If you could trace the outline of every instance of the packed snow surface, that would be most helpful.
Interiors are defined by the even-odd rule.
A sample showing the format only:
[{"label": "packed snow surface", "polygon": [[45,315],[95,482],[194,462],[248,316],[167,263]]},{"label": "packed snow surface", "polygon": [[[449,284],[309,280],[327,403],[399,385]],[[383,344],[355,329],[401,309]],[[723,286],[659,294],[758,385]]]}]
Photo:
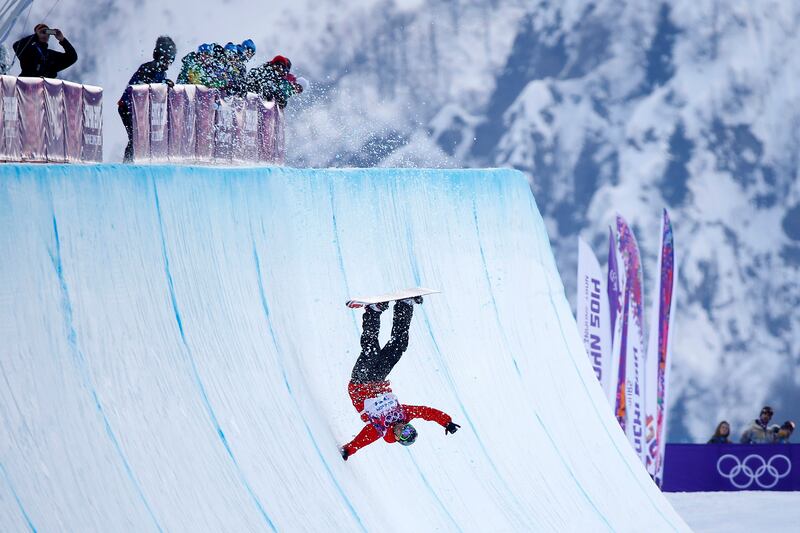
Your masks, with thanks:
[{"label": "packed snow surface", "polygon": [[[182,167],[3,165],[0,169],[0,378],[0,531],[360,531],[687,531],[687,526],[647,476],[616,423],[588,363],[554,261],[545,228],[524,174],[509,170],[299,170],[278,168],[224,169]],[[410,448],[376,442],[344,462],[336,449],[363,427],[345,391],[352,364],[359,353],[360,313],[343,306],[349,295],[377,293],[412,285],[441,289],[415,309],[409,349],[390,377],[401,402],[434,406],[451,414],[462,429],[449,437],[437,424],[418,421],[419,440]]]},{"label": "packed snow surface", "polygon": [[785,533],[796,532],[800,523],[800,493],[790,492],[741,491],[737,492],[684,493],[670,493],[665,496],[696,533],[750,533],[756,531],[768,531],[772,533]]}]

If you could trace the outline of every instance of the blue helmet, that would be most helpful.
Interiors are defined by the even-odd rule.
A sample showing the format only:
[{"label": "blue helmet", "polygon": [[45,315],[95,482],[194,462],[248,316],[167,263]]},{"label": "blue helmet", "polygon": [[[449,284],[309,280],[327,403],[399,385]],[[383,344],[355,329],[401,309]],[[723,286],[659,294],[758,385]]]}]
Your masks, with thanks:
[{"label": "blue helmet", "polygon": [[201,44],[198,48],[198,52],[203,53],[211,53],[213,50],[213,45],[208,43],[203,43],[205,44]]},{"label": "blue helmet", "polygon": [[225,51],[231,52],[238,53],[239,50],[237,45],[231,42],[228,42],[224,47]]},{"label": "blue helmet", "polygon": [[245,50],[249,51],[254,54],[255,54],[256,50],[256,46],[253,40],[251,39],[247,39],[241,43],[241,45]]}]

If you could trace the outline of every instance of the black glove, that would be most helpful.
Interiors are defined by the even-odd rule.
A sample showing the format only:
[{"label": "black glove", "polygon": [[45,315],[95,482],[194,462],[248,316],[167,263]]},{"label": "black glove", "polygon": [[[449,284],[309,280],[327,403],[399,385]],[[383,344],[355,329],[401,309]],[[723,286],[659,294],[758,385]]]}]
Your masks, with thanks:
[{"label": "black glove", "polygon": [[461,426],[457,424],[456,424],[451,421],[446,425],[445,429],[445,433],[448,434],[454,434]]},{"label": "black glove", "polygon": [[339,450],[342,457],[345,461],[347,460],[350,454],[347,450],[346,447],[341,447]]},{"label": "black glove", "polygon": [[168,86],[170,88],[174,87],[175,83],[171,80],[170,79],[166,79],[165,82]]}]

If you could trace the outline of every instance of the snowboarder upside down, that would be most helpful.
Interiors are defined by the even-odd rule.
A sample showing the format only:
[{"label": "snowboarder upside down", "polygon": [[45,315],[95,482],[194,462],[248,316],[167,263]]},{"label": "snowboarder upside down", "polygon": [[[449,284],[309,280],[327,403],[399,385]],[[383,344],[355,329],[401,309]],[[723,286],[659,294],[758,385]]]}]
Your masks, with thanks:
[{"label": "snowboarder upside down", "polygon": [[340,448],[344,461],[360,449],[382,438],[388,443],[398,442],[406,446],[413,444],[417,437],[417,430],[408,422],[416,417],[436,422],[445,428],[445,434],[455,433],[460,426],[454,423],[449,415],[431,407],[400,404],[392,391],[387,377],[408,347],[409,332],[414,302],[422,304],[422,296],[395,302],[391,338],[382,349],[378,339],[381,313],[389,307],[388,303],[373,304],[365,307],[362,330],[361,343],[362,350],[353,368],[348,390],[353,405],[366,425],[353,440]]}]

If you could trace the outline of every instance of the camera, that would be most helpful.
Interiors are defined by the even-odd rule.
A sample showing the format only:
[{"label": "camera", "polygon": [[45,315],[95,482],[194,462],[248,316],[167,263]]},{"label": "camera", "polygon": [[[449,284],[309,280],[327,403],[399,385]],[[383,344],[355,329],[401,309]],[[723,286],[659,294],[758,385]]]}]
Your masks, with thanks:
[{"label": "camera", "polygon": [[53,35],[53,36],[57,34],[57,30],[53,29],[46,29],[42,31],[44,32],[43,33],[47,35]]}]

